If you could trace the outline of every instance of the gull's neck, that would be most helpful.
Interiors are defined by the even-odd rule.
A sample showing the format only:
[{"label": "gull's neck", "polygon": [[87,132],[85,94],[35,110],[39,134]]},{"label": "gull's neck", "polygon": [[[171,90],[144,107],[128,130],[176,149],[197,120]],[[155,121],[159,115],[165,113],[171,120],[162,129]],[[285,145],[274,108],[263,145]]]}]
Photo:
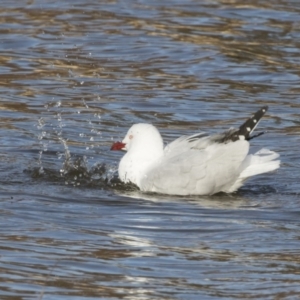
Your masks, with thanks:
[{"label": "gull's neck", "polygon": [[143,144],[139,144],[133,145],[123,157],[120,162],[119,169],[119,175],[120,179],[124,182],[131,182],[140,187],[141,180],[146,176],[148,170],[155,166],[163,155],[163,142],[161,137],[155,141],[152,141],[152,143]]}]

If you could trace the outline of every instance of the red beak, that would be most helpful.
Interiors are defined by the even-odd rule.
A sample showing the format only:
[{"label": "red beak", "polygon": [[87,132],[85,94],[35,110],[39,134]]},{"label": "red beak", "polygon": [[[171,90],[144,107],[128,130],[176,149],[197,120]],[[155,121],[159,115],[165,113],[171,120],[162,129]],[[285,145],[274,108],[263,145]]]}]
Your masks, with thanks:
[{"label": "red beak", "polygon": [[120,142],[116,142],[112,145],[110,150],[123,150],[123,148],[127,145],[124,143]]}]

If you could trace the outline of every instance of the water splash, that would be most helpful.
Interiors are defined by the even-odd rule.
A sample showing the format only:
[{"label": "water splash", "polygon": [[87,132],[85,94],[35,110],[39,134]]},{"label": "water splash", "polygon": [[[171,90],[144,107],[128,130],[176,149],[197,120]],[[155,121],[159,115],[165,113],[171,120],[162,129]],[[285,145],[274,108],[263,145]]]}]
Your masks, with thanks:
[{"label": "water splash", "polygon": [[43,174],[44,172],[43,166],[42,163],[42,156],[44,151],[48,151],[47,150],[48,143],[44,141],[43,140],[46,135],[46,133],[43,129],[45,125],[45,121],[42,117],[38,119],[37,129],[41,131],[38,134],[38,138],[40,145],[41,149],[39,152],[38,160],[39,170],[39,174]]},{"label": "water splash", "polygon": [[[105,189],[123,189],[124,184],[119,181],[117,175],[117,166],[95,161],[94,157],[96,150],[97,155],[101,152],[102,140],[102,131],[97,128],[102,117],[101,113],[92,111],[89,115],[85,122],[85,126],[81,127],[82,131],[74,135],[74,130],[69,130],[72,120],[71,115],[72,111],[76,120],[78,109],[83,112],[87,110],[92,110],[85,99],[81,97],[81,109],[77,106],[63,105],[62,101],[52,98],[52,102],[45,105],[45,115],[38,119],[36,126],[38,130],[37,137],[40,147],[38,154],[37,161],[38,167],[28,171],[32,177],[39,180],[54,181],[65,185]],[[68,120],[65,124],[64,115],[68,115]],[[76,140],[76,136],[81,138]],[[73,146],[80,146],[75,148]]]}]

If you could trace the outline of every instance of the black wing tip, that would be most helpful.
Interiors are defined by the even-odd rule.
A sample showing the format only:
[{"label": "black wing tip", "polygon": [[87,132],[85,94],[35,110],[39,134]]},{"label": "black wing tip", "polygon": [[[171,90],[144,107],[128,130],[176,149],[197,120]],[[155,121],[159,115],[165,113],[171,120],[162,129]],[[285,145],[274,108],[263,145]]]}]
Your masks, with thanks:
[{"label": "black wing tip", "polygon": [[251,134],[254,130],[258,124],[260,120],[268,110],[268,106],[266,105],[262,107],[259,110],[243,124],[240,127],[237,133],[238,136],[242,136],[245,138],[243,139],[249,140],[260,135],[261,134],[251,137]]},{"label": "black wing tip", "polygon": [[257,126],[260,120],[268,110],[268,106],[266,105],[262,106],[259,110],[255,112],[253,116],[248,119],[240,126],[238,130],[233,131],[228,131],[220,142],[232,141],[243,140],[248,140],[248,141],[263,134],[264,132],[256,134],[251,136],[252,133]]},{"label": "black wing tip", "polygon": [[259,111],[261,111],[263,114],[266,113],[267,109],[268,111],[268,105],[266,105],[262,107]]},{"label": "black wing tip", "polygon": [[254,119],[252,118],[257,118],[261,119],[264,114],[268,111],[268,106],[266,105],[264,106],[262,106],[259,110],[255,112],[253,116],[248,119],[249,120]]},{"label": "black wing tip", "polygon": [[248,137],[247,141],[248,139],[248,141],[253,139],[254,138],[258,137],[266,133],[264,132],[260,132],[256,134]]}]

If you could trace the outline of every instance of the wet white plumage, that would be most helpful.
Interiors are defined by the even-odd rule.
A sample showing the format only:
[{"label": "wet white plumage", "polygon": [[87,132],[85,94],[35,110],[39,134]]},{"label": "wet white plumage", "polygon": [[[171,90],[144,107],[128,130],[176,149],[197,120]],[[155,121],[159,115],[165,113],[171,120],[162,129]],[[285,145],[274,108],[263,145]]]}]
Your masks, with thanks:
[{"label": "wet white plumage", "polygon": [[135,124],[129,130],[122,143],[126,144],[122,150],[128,151],[121,160],[119,166],[119,177],[124,183],[131,182],[137,185],[143,191],[179,195],[211,195],[220,192],[232,193],[242,186],[245,180],[252,176],[276,170],[280,165],[279,154],[269,150],[263,149],[253,154],[248,154],[249,150],[249,142],[244,139],[233,141],[219,142],[223,134],[208,136],[204,133],[188,136],[182,136],[171,143],[164,148],[163,141],[159,132],[152,124]]}]

